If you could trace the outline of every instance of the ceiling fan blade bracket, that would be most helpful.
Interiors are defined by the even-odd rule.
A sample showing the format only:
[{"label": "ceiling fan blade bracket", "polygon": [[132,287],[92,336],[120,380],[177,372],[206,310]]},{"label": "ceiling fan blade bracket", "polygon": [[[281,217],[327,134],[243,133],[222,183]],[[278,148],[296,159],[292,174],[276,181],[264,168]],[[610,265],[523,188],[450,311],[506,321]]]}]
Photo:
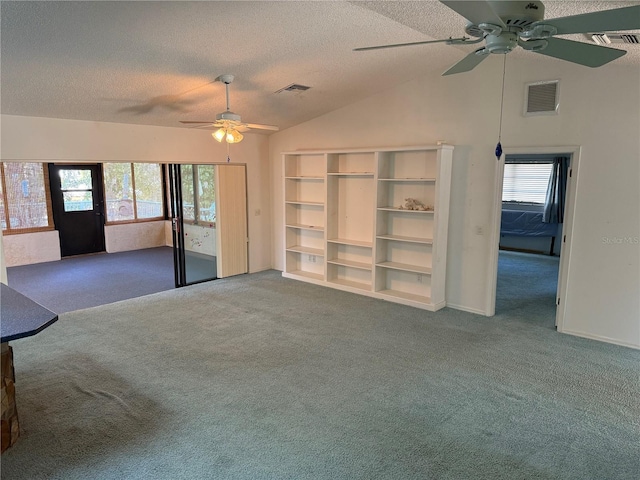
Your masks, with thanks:
[{"label": "ceiling fan blade bracket", "polygon": [[490,23],[482,23],[478,24],[478,26],[485,34],[490,35],[494,35],[498,36],[502,33],[503,29],[501,26],[492,24]]},{"label": "ceiling fan blade bracket", "polygon": [[520,32],[519,37],[525,39],[533,39],[533,40],[550,38],[558,33],[558,29],[553,25],[547,24],[541,23],[543,24],[534,24],[530,29]]},{"label": "ceiling fan blade bracket", "polygon": [[473,39],[469,37],[454,38],[450,38],[444,42],[448,45],[459,45],[476,44],[481,42],[485,39],[482,37]]},{"label": "ceiling fan blade bracket", "polygon": [[538,39],[533,39],[525,41],[519,40],[517,44],[527,51],[539,52],[545,49],[548,45],[548,41],[543,38],[536,38]]}]

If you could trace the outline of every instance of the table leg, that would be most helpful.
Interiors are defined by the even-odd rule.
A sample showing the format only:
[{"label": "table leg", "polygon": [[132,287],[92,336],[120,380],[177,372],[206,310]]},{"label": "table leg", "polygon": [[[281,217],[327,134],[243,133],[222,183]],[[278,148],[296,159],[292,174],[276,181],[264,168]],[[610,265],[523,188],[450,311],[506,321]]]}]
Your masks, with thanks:
[{"label": "table leg", "polygon": [[1,446],[2,453],[15,443],[19,436],[19,429],[18,416],[15,399],[15,375],[13,361],[13,354],[12,349],[7,342],[1,343]]}]

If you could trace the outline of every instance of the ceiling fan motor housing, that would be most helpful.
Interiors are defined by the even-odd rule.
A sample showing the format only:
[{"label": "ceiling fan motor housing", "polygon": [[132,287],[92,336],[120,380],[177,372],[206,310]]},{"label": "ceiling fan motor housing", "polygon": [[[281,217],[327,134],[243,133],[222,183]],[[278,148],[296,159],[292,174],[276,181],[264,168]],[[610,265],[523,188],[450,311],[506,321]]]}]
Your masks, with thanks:
[{"label": "ceiling fan motor housing", "polygon": [[216,115],[216,121],[224,121],[241,122],[241,116],[230,111],[226,111],[224,112]]},{"label": "ceiling fan motor housing", "polygon": [[516,47],[517,41],[511,46],[511,40],[512,36],[508,35],[501,40],[496,38],[492,39],[490,37],[500,37],[506,32],[520,33],[529,29],[533,23],[543,20],[544,16],[544,5],[538,1],[490,1],[491,8],[502,21],[504,26],[496,25],[489,22],[476,24],[469,22],[465,28],[465,32],[472,37],[481,38],[486,38],[488,42],[494,45],[494,49],[488,48],[491,53],[507,53]]},{"label": "ceiling fan motor housing", "polygon": [[498,35],[487,35],[486,40],[486,49],[489,53],[498,54],[506,54],[513,50],[518,44],[518,37],[516,33],[512,32],[503,32]]},{"label": "ceiling fan motor housing", "polygon": [[539,1],[491,1],[490,4],[492,9],[503,21],[507,27],[519,30],[525,29],[532,23],[544,19],[544,5]]}]

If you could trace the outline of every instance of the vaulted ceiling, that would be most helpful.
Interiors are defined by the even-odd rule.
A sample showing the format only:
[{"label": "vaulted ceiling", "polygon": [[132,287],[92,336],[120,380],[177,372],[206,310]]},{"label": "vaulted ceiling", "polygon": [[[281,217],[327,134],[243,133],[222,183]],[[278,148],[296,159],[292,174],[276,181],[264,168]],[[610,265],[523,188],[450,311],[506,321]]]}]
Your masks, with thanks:
[{"label": "vaulted ceiling", "polygon": [[[231,86],[231,109],[241,115],[244,121],[278,125],[284,129],[381,91],[434,72],[441,73],[478,46],[450,46],[438,44],[354,53],[356,47],[463,36],[465,20],[439,1],[408,1],[349,2],[333,1],[287,1],[131,2],[109,1],[57,2],[3,1],[1,7],[1,112],[6,114],[181,127],[179,120],[211,120],[225,108],[224,85],[213,81],[219,74],[231,73],[236,77]],[[640,4],[636,1],[545,1],[545,19]],[[640,45],[622,45],[629,53],[614,63],[640,67]],[[508,55],[548,63],[561,61],[518,50]],[[309,86],[309,91],[277,91],[293,83]],[[482,82],[482,68],[463,74]],[[568,38],[589,42],[585,35],[573,35]]]}]

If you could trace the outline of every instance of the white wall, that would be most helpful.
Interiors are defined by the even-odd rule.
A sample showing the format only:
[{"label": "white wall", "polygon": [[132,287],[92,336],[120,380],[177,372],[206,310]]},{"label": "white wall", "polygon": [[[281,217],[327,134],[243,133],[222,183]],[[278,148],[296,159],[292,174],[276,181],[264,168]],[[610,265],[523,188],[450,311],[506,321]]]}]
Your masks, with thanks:
[{"label": "white wall", "polygon": [[[209,131],[193,129],[163,127],[2,115],[1,120],[1,157],[3,161],[72,162],[112,162],[117,161],[175,163],[225,163],[227,156],[226,144],[221,144],[213,140]],[[271,268],[271,244],[270,193],[268,153],[268,136],[256,134],[246,134],[242,142],[230,147],[231,160],[235,163],[245,163],[247,167],[248,196],[249,268],[252,273]]]},{"label": "white wall", "polygon": [[[613,65],[592,69],[546,58],[541,61],[528,54],[525,61],[512,54],[507,62],[502,143],[505,148],[581,145],[580,183],[577,192],[573,241],[569,272],[564,331],[640,348],[640,246],[632,241],[640,236],[640,87],[640,69]],[[283,226],[281,152],[299,149],[418,145],[433,144],[440,139],[455,145],[451,199],[447,278],[447,305],[479,313],[489,312],[487,279],[490,272],[491,233],[498,219],[492,216],[496,162],[494,151],[498,136],[502,57],[492,56],[472,72],[447,77],[433,76],[421,78],[271,136],[269,145],[271,165],[274,239],[273,244],[274,268],[283,269]],[[560,110],[557,116],[522,117],[525,82],[560,79]],[[632,237],[631,244],[607,244],[606,238]]]}]

